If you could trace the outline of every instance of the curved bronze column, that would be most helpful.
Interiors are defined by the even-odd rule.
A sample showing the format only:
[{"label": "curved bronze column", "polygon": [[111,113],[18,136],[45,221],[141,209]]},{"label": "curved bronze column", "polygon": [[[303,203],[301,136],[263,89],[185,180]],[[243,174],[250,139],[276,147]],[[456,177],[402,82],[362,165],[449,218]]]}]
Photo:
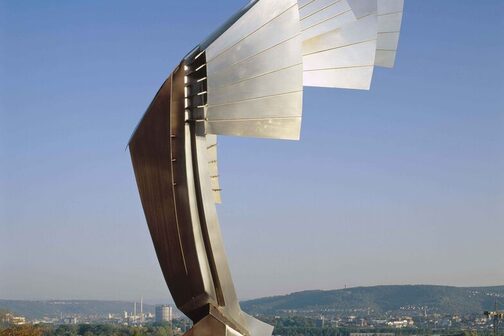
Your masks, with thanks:
[{"label": "curved bronze column", "polygon": [[225,331],[224,336],[236,332],[240,335],[271,335],[272,327],[252,318],[241,311],[236,295],[223,245],[208,172],[207,147],[205,135],[197,135],[198,121],[191,118],[185,99],[191,77],[188,73],[189,67],[183,62],[170,76],[161,87],[131,139],[129,146],[136,179],[145,215],[160,265],[176,306],[196,323],[194,333],[199,336],[196,328],[199,322],[206,325],[217,325]]}]

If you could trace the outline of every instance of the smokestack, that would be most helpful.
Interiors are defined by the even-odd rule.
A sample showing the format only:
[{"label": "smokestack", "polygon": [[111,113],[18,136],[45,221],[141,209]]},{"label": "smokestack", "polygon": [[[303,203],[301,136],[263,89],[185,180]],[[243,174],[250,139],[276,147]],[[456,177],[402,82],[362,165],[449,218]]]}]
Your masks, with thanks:
[{"label": "smokestack", "polygon": [[134,315],[136,318],[137,313],[136,315],[136,300],[134,303]]}]

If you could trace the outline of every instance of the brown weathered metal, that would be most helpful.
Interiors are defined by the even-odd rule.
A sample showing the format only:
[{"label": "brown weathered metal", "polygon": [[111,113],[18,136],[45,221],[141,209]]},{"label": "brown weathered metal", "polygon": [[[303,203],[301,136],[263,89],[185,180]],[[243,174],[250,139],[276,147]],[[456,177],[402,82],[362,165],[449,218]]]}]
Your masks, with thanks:
[{"label": "brown weathered metal", "polygon": [[[271,328],[241,312],[231,278],[223,245],[208,175],[204,172],[208,165],[205,155],[207,150],[205,136],[196,134],[197,120],[191,119],[186,108],[186,97],[192,80],[190,67],[183,62],[170,76],[161,87],[130,141],[129,148],[144,212],[162,271],[175,303],[180,310],[193,320],[195,324],[209,316],[216,318],[227,326],[226,333],[237,332],[242,335],[262,335],[271,332]],[[250,331],[257,330],[257,334]]]},{"label": "brown weathered metal", "polygon": [[[174,300],[180,306],[203,306],[215,300],[213,292],[206,290],[197,252],[195,235],[193,225],[187,225],[192,221],[187,188],[185,141],[184,79],[183,66],[179,68],[165,81],[149,108],[133,137],[129,146],[137,183],[146,218],[161,268]],[[185,313],[195,321],[201,318],[196,309],[188,309]]]}]

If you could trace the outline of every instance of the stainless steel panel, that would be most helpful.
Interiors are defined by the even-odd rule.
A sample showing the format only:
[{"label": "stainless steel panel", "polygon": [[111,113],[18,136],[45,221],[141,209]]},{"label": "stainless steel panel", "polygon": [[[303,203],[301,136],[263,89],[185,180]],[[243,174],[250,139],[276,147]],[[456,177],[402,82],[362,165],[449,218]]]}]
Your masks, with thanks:
[{"label": "stainless steel panel", "polygon": [[341,28],[318,36],[303,42],[303,55],[314,54],[318,52],[352,45],[359,42],[372,40],[376,38],[377,26],[376,16],[369,16],[362,19],[345,25]]},{"label": "stainless steel panel", "polygon": [[378,15],[386,14],[390,13],[401,12],[403,11],[404,4],[404,0],[378,0],[377,7],[378,5],[377,9]]},{"label": "stainless steel panel", "polygon": [[309,27],[305,27],[302,31],[302,36],[303,40],[307,40],[330,31],[337,29],[341,27],[345,24],[355,21],[355,17],[352,11],[349,10],[345,12],[326,20]]},{"label": "stainless steel panel", "polygon": [[301,9],[306,6],[315,1],[318,1],[316,0],[298,0],[298,5],[300,9]]},{"label": "stainless steel panel", "polygon": [[[299,29],[287,35],[278,33],[276,38],[266,39],[262,36],[258,36],[257,42],[245,40],[248,46],[241,50],[254,49],[254,53],[245,57],[241,56],[240,50],[226,58],[220,57],[216,59],[219,62],[212,62],[208,64],[208,83],[210,91],[214,88],[224,86],[255,77],[293,65],[301,63],[300,47],[302,38],[298,35]],[[271,26],[272,30],[265,35],[275,35],[276,26]],[[297,23],[293,23],[292,26],[296,27]]]},{"label": "stainless steel panel", "polygon": [[[369,89],[373,71],[368,68],[375,63],[378,26],[376,12],[376,0],[372,1],[365,0],[353,4],[351,9],[339,17],[346,17],[348,21],[338,22],[338,27],[334,26],[332,30],[324,33],[320,30],[318,35],[308,38],[304,34],[303,49],[304,85],[308,86],[337,87],[359,89]],[[344,4],[350,8],[349,3],[345,0]],[[337,78],[325,78],[328,76],[337,76]],[[319,70],[332,70],[330,71],[317,71]]]},{"label": "stainless steel panel", "polygon": [[217,141],[217,135],[208,134],[206,137],[207,143],[207,150],[208,168],[211,179],[211,185],[213,193],[215,203],[222,203],[221,195],[220,180],[219,175],[217,155],[217,150],[218,146]]},{"label": "stainless steel panel", "polygon": [[304,82],[306,86],[327,87],[340,88],[369,90],[374,68],[373,66],[367,66],[363,67],[347,68],[312,71],[304,71]]},{"label": "stainless steel panel", "polygon": [[377,0],[347,0],[356,18],[358,19],[368,15],[375,14],[377,13]]},{"label": "stainless steel panel", "polygon": [[378,50],[396,50],[399,41],[400,33],[398,32],[394,32],[392,33],[380,33],[378,34],[377,47]]},{"label": "stainless steel panel", "polygon": [[314,54],[311,54],[303,57],[304,71],[325,69],[346,68],[360,66],[370,66],[374,64],[376,49],[376,40],[357,43],[349,46],[332,49]]},{"label": "stainless steel panel", "polygon": [[[233,135],[243,134],[243,129],[248,128],[247,136],[269,137],[294,138],[299,137],[299,126],[282,117],[301,116],[302,110],[302,58],[301,54],[302,42],[300,35],[299,13],[296,1],[286,0],[275,1],[269,0],[261,0],[233,26],[212,44],[207,51],[207,96],[205,134],[230,134],[229,125],[234,125],[238,128]],[[285,125],[280,125],[285,119]],[[258,132],[255,136],[254,131]]]},{"label": "stainless steel panel", "polygon": [[403,12],[404,2],[403,0],[378,0],[378,30],[377,55],[375,63],[377,66],[388,67],[393,67],[395,61],[397,46],[398,46],[401,24]]},{"label": "stainless steel panel", "polygon": [[329,9],[330,12],[335,12],[337,15],[338,11],[333,10],[334,6],[346,6],[348,10],[349,8],[346,0],[316,0],[301,8],[299,8],[299,12],[301,21],[302,21],[311,16],[313,16],[321,12]]},{"label": "stainless steel panel", "polygon": [[378,32],[399,32],[400,30],[402,18],[402,12],[398,12],[400,13],[396,13],[386,14],[378,16]]},{"label": "stainless steel panel", "polygon": [[246,13],[233,25],[211,44],[206,48],[207,61],[209,61],[236,44],[259,29],[291,7],[297,5],[296,0],[261,0]]},{"label": "stainless steel panel", "polygon": [[[222,86],[214,89],[209,82],[208,89],[208,109],[215,105],[228,104],[230,103],[269,96],[279,95],[291,92],[298,92],[302,90],[302,64],[300,64],[273,72],[228,86]],[[250,117],[253,117],[255,111],[250,111]],[[297,107],[300,111],[302,106]],[[212,117],[207,114],[208,119]]]},{"label": "stainless steel panel", "polygon": [[212,193],[214,197],[214,201],[216,204],[220,204],[221,202],[221,195],[219,189],[220,191],[220,184],[218,178],[212,177],[211,179],[211,183]]},{"label": "stainless steel panel", "polygon": [[301,91],[291,93],[255,99],[223,105],[208,107],[207,116],[210,121],[237,119],[255,118],[259,118],[301,116],[302,112],[299,107],[302,106],[302,99],[303,95]]},{"label": "stainless steel panel", "polygon": [[210,178],[207,162],[208,162],[207,151],[207,141],[205,136],[194,136],[196,152],[197,162],[202,163],[197,165],[198,174],[200,181],[200,190],[202,202],[201,209],[205,219],[205,225],[208,235],[208,244],[207,248],[212,252],[211,256],[215,263],[215,266],[224,299],[225,305],[221,305],[218,310],[221,313],[228,319],[240,326],[244,326],[250,336],[270,336],[274,328],[242,312],[238,300],[228,264],[217,214],[215,203],[213,201]]},{"label": "stainless steel panel", "polygon": [[240,136],[247,136],[265,138],[270,138],[290,140],[299,140],[301,123],[301,117],[289,117],[285,118],[255,119],[247,119],[223,121],[205,121],[207,133],[216,134]]},{"label": "stainless steel panel", "polygon": [[378,66],[390,68],[392,68],[394,65],[397,51],[393,50],[377,50],[375,64]]},{"label": "stainless steel panel", "polygon": [[[212,277],[207,255],[205,249],[202,231],[201,230],[201,222],[199,216],[197,204],[196,193],[197,193],[194,181],[194,176],[192,156],[187,154],[185,157],[186,163],[187,189],[187,193],[189,197],[189,203],[191,214],[191,221],[194,234],[196,252],[200,261],[200,270],[204,284],[206,293],[209,293],[213,300],[217,301],[216,297],[215,286]],[[184,140],[186,153],[190,150],[190,136],[189,124],[184,125],[185,130],[184,135],[186,139]]]},{"label": "stainless steel panel", "polygon": [[[226,336],[244,336],[241,334],[237,331],[228,326],[226,326]],[[215,334],[211,334],[212,336]],[[254,335],[253,333],[252,335]]]},{"label": "stainless steel panel", "polygon": [[301,30],[305,30],[318,24],[339,16],[351,10],[345,1],[339,1],[324,9],[313,13],[305,18],[301,20]]},{"label": "stainless steel panel", "polygon": [[[212,160],[212,157],[210,156],[207,158],[209,159],[208,163],[208,169],[210,176],[214,176],[218,174],[219,174],[218,166],[217,163],[219,163],[215,160]],[[210,135],[212,134],[207,134]]]}]

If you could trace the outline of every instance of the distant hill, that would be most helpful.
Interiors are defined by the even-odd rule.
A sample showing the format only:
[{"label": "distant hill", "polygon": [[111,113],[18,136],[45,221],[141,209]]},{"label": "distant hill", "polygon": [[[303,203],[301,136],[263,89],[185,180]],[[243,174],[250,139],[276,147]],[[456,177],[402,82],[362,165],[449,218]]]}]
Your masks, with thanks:
[{"label": "distant hill", "polygon": [[[316,290],[293,293],[288,295],[269,297],[241,302],[243,310],[252,314],[265,314],[270,315],[289,310],[305,311],[330,309],[339,311],[371,308],[376,312],[396,311],[405,306],[428,306],[429,313],[436,312],[454,314],[480,313],[484,310],[492,310],[496,296],[503,308],[504,304],[504,286],[463,288],[459,287],[418,285],[399,285],[389,286],[359,287],[335,290]],[[105,316],[109,314],[120,314],[125,311],[133,312],[133,302],[113,301],[67,300],[40,301],[0,300],[0,310],[5,309],[32,319],[48,316],[58,317],[61,313],[65,316],[76,314],[87,316]],[[155,305],[144,304],[144,311],[154,313]],[[137,303],[137,310],[141,309]]]},{"label": "distant hill", "polygon": [[[133,302],[114,301],[74,300],[33,301],[17,300],[0,300],[0,310],[4,309],[20,315],[26,316],[30,319],[40,318],[47,316],[57,317],[61,315],[66,316],[77,314],[88,316],[105,316],[110,313],[115,314],[121,314],[125,311],[132,312],[134,304]],[[145,304],[143,306],[144,312],[149,312],[154,313],[155,307],[156,306]],[[137,302],[137,308],[140,312],[140,306]]]},{"label": "distant hill", "polygon": [[481,313],[485,310],[492,310],[496,296],[504,305],[504,286],[488,287],[473,287],[469,288],[442,286],[420,285],[398,285],[392,286],[359,287],[344,289],[321,291],[323,290],[304,291],[282,296],[276,296],[246,301],[241,303],[242,308],[250,314],[274,314],[288,310],[296,310],[300,311],[330,309],[342,310],[363,309],[370,308],[377,312],[395,311],[407,306],[428,306],[430,312],[450,313],[455,314]]}]

